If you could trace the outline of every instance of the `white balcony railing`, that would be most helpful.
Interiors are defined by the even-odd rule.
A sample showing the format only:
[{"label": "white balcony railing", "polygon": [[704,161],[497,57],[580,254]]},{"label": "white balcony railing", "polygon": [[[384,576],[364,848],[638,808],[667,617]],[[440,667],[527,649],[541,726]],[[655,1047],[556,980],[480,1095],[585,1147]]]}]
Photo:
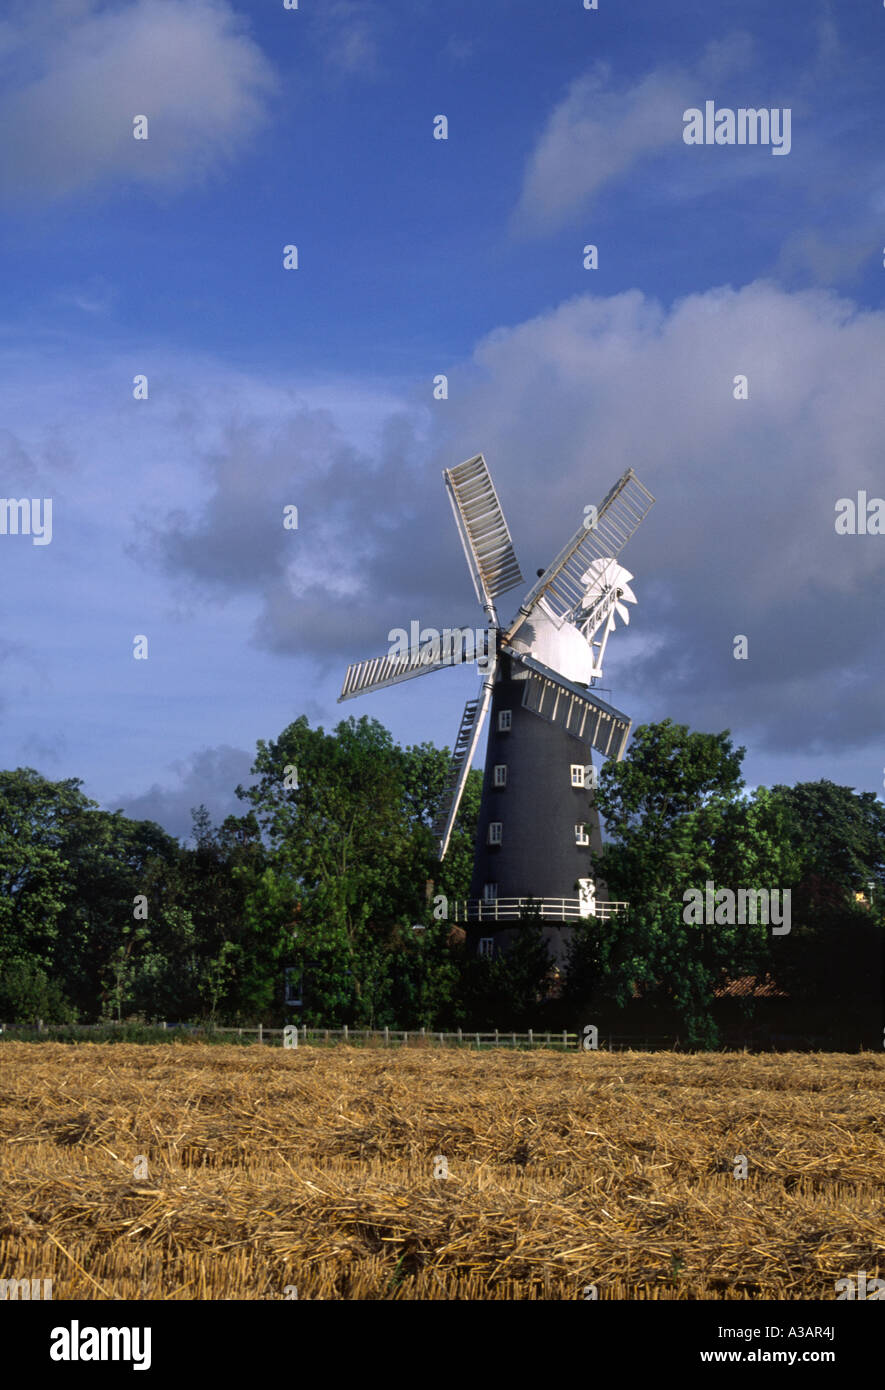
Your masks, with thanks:
[{"label": "white balcony railing", "polygon": [[[455,922],[502,922],[515,920],[536,912],[544,920],[575,921],[582,916],[580,898],[500,898],[492,900],[474,899],[454,903]],[[627,902],[604,901],[597,900],[591,913],[585,907],[583,915],[592,915],[603,920],[613,917],[628,906]]]}]

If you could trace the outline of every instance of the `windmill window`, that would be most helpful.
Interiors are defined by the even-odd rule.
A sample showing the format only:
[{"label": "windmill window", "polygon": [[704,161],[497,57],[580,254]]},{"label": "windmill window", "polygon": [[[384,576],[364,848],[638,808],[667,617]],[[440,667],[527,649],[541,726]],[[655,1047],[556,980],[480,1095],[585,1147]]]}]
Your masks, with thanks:
[{"label": "windmill window", "polygon": [[507,783],[507,765],[494,765],[493,781],[494,787],[504,787]]},{"label": "windmill window", "polygon": [[479,955],[482,957],[492,957],[494,950],[494,939],[491,937],[485,937],[480,939],[479,944]]},{"label": "windmill window", "polygon": [[512,711],[508,709],[504,710],[499,710],[498,715],[498,731],[503,732],[510,731],[512,723]]},{"label": "windmill window", "polygon": [[589,844],[589,837],[584,824],[579,824],[575,826],[575,838],[576,844],[581,846]]},{"label": "windmill window", "polygon": [[571,787],[584,787],[584,765],[571,765],[570,769],[571,783]]},{"label": "windmill window", "polygon": [[487,842],[491,845],[499,845],[502,843],[503,829],[503,822],[493,821],[489,823]]},{"label": "windmill window", "polygon": [[484,902],[493,902],[497,900],[497,882],[487,882],[484,885],[483,896]]}]

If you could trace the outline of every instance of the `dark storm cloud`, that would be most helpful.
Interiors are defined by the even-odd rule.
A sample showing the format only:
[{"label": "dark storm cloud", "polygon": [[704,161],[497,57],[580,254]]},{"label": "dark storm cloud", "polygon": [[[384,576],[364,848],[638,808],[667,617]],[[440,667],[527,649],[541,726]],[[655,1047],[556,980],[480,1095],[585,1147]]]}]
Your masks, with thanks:
[{"label": "dark storm cloud", "polygon": [[249,785],[253,754],[222,744],[218,747],[201,749],[185,762],[174,763],[171,768],[177,775],[177,782],[169,788],[156,783],[144,794],[117,797],[107,809],[122,809],[127,816],[136,820],[151,820],[161,825],[170,833],[184,840],[190,837],[192,825],[191,810],[206,805],[214,822],[218,825],[228,814],[241,815],[249,808],[235,796],[236,785]]},{"label": "dark storm cloud", "polygon": [[[439,468],[432,467],[417,440],[413,421],[398,413],[384,421],[376,453],[362,452],[344,439],[329,411],[301,409],[279,424],[271,439],[257,422],[229,427],[223,446],[206,460],[213,490],[201,514],[193,519],[172,511],[141,551],[159,561],[171,576],[183,577],[198,591],[227,595],[248,592],[261,596],[262,606],[256,624],[256,639],[270,651],[335,659],[384,650],[389,629],[413,621],[442,626],[481,620],[463,564]],[[284,507],[298,507],[298,530],[284,529]]]}]

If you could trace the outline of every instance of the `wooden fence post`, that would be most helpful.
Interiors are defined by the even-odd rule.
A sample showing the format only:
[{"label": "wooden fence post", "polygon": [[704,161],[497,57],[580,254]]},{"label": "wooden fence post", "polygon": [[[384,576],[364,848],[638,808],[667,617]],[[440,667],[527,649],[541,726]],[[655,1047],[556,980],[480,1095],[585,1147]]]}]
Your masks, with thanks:
[{"label": "wooden fence post", "polygon": [[345,1023],[343,1026],[343,1034],[344,1042],[347,1043],[348,1041],[348,1027]]},{"label": "wooden fence post", "polygon": [[530,1027],[528,1030],[528,1042],[529,1046],[533,1046],[533,1031]]},{"label": "wooden fence post", "polygon": [[459,1045],[462,1041],[462,1030],[459,1026],[457,1034]]},{"label": "wooden fence post", "polygon": [[261,1044],[263,1043],[263,1025],[259,1022],[258,1029],[258,1043]]},{"label": "wooden fence post", "polygon": [[384,1038],[385,1046],[389,1046],[389,1026],[385,1026],[384,1031]]}]

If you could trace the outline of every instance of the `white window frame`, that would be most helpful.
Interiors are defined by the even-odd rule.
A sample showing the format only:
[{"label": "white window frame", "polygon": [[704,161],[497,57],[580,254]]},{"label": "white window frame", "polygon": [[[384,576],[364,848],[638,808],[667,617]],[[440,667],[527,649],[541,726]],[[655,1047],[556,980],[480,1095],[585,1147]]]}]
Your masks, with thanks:
[{"label": "white window frame", "polygon": [[493,766],[493,785],[497,788],[501,788],[507,786],[507,765],[503,764]]},{"label": "white window frame", "polygon": [[487,844],[492,845],[501,845],[503,841],[503,823],[500,821],[490,821],[488,825],[487,834]]},{"label": "white window frame", "polygon": [[575,843],[579,846],[587,846],[590,842],[590,838],[587,832],[585,824],[575,824]]},{"label": "white window frame", "polygon": [[584,764],[577,765],[573,764],[570,767],[571,786],[574,788],[583,788],[585,784],[584,777]]},{"label": "white window frame", "polygon": [[479,941],[479,948],[478,953],[480,957],[485,957],[489,958],[493,956],[494,952],[494,937],[482,937]]},{"label": "white window frame", "polygon": [[497,901],[497,882],[485,882],[483,889],[483,902],[487,903]]},{"label": "white window frame", "polygon": [[511,731],[512,725],[512,711],[509,709],[503,709],[498,711],[497,727],[499,732],[507,732]]}]

